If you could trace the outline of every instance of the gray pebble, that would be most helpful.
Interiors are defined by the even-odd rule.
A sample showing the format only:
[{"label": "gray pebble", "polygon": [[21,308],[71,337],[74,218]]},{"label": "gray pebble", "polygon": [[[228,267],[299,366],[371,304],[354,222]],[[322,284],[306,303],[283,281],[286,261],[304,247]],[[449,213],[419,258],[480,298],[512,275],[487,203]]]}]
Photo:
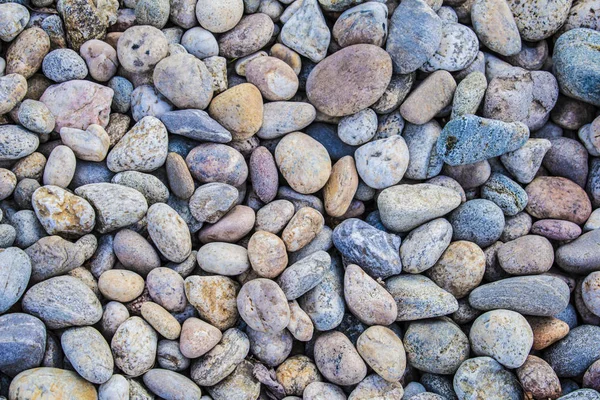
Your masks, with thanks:
[{"label": "gray pebble", "polygon": [[512,373],[506,370],[497,362],[489,357],[477,357],[465,361],[458,370],[454,378],[454,389],[459,400],[466,400],[484,393],[486,398],[493,399],[518,400],[522,398],[522,392],[519,383]]},{"label": "gray pebble", "polygon": [[46,339],[47,335],[44,323],[34,316],[22,313],[13,313],[0,316],[0,351],[2,354],[0,361],[0,370],[3,373],[13,377],[23,371],[40,366],[43,359],[46,346]]},{"label": "gray pebble", "polygon": [[578,376],[584,373],[593,362],[597,360],[600,351],[599,344],[600,327],[589,325],[580,325],[570,331],[568,335],[563,339],[554,344],[545,351],[543,357],[561,378],[574,377]]},{"label": "gray pebble", "polygon": [[292,265],[287,267],[279,277],[277,282],[283,291],[288,300],[294,300],[301,296],[316,286],[323,278],[326,271],[330,268],[331,262],[331,257],[324,251],[318,251],[296,262]]},{"label": "gray pebble", "polygon": [[77,79],[84,79],[88,73],[87,65],[83,59],[76,51],[69,49],[56,49],[47,54],[44,58],[42,68],[44,75],[54,81],[59,83]]},{"label": "gray pebble", "polygon": [[91,382],[97,384],[101,384],[107,382],[112,375],[114,366],[113,359],[109,345],[99,332],[92,327],[71,328],[64,332],[61,337],[61,345],[66,357],[74,368],[82,377]]},{"label": "gray pebble", "polygon": [[165,399],[170,399],[193,400],[198,399],[201,395],[201,390],[194,382],[185,376],[176,372],[164,369],[154,368],[144,374],[143,380],[148,389],[158,396]]},{"label": "gray pebble", "polygon": [[502,233],[504,226],[504,216],[502,210],[494,203],[488,200],[482,199],[477,199],[468,201],[456,209],[450,216],[449,220],[453,228],[453,240],[465,240],[473,242],[482,247],[487,247],[499,239]]}]

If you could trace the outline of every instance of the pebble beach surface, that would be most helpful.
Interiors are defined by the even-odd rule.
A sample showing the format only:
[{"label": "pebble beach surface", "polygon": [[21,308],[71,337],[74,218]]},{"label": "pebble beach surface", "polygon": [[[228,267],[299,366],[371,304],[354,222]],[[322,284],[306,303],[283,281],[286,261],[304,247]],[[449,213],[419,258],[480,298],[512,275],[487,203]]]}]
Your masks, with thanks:
[{"label": "pebble beach surface", "polygon": [[0,400],[600,400],[600,0],[0,0]]}]

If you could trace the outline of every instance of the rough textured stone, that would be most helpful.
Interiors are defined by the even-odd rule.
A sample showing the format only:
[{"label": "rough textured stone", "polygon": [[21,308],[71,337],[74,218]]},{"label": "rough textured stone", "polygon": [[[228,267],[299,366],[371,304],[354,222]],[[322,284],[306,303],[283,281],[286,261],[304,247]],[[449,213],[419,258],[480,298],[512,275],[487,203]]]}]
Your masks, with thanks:
[{"label": "rough textured stone", "polygon": [[465,400],[474,397],[483,397],[491,399],[506,399],[514,400],[521,399],[523,394],[519,383],[513,374],[503,368],[501,364],[489,357],[477,357],[465,361],[458,370],[453,380],[454,384],[454,389],[459,400]]}]

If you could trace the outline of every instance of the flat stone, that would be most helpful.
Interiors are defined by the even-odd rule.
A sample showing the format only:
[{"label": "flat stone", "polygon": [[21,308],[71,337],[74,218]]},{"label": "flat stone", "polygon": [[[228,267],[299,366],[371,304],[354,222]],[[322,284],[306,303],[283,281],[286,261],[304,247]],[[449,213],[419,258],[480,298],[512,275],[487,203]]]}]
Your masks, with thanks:
[{"label": "flat stone", "polygon": [[457,85],[453,101],[451,119],[470,114],[475,114],[483,99],[487,88],[487,81],[485,76],[482,72],[475,71],[468,75]]},{"label": "flat stone", "polygon": [[191,358],[197,358],[202,356],[212,349],[218,344],[222,337],[221,331],[213,326],[197,318],[191,317],[184,321],[181,330],[181,334],[178,347],[183,355],[183,356]]},{"label": "flat stone", "polygon": [[242,17],[239,23],[232,29],[222,35],[218,40],[219,55],[228,58],[238,58],[246,56],[255,52],[261,49],[270,41],[274,31],[274,24],[270,17],[262,13],[257,13]]},{"label": "flat stone", "polygon": [[164,369],[154,368],[144,374],[143,379],[145,385],[155,394],[163,398],[199,398],[201,395],[201,389],[191,380],[185,376],[176,372]]},{"label": "flat stone", "polygon": [[525,188],[529,199],[526,210],[532,216],[538,218],[564,219],[579,224],[584,223],[591,213],[591,204],[588,197],[581,187],[566,178],[558,177],[538,177]]},{"label": "flat stone", "polygon": [[166,185],[159,179],[153,175],[139,172],[137,171],[126,171],[115,174],[110,182],[132,188],[143,194],[149,205],[157,203],[163,203],[167,201],[169,197],[169,191]]},{"label": "flat stone", "polygon": [[162,114],[160,118],[169,133],[183,136],[195,140],[204,142],[205,141],[219,143],[227,143],[232,140],[232,136],[230,132],[213,119],[204,111],[196,109],[170,111]]},{"label": "flat stone", "polygon": [[330,43],[331,34],[317,0],[304,0],[299,6],[292,16],[285,22],[281,31],[281,39],[284,44],[295,51],[317,63],[326,57],[328,48]]},{"label": "flat stone", "polygon": [[61,338],[61,345],[66,357],[77,372],[80,375],[88,381],[97,384],[102,384],[109,380],[113,373],[114,364],[110,347],[102,335],[94,327],[80,327],[78,328],[72,328],[64,332]]},{"label": "flat stone", "polygon": [[512,275],[529,275],[540,274],[548,271],[552,266],[554,262],[554,251],[551,243],[545,237],[534,235],[525,235],[502,245],[498,251],[497,256],[501,267],[507,272]]},{"label": "flat stone", "polygon": [[31,261],[25,252],[15,247],[9,247],[0,253],[0,286],[2,289],[0,292],[0,313],[4,313],[10,309],[21,297],[25,291],[31,275],[32,269]]},{"label": "flat stone", "polygon": [[237,300],[238,309],[241,317],[251,328],[260,332],[271,333],[275,333],[280,331],[288,325],[290,313],[285,294],[279,286],[274,282],[270,280],[262,278],[258,278],[247,282],[240,290]]},{"label": "flat stone", "polygon": [[266,57],[260,57],[248,63],[246,67],[246,78],[249,83],[253,84],[257,87],[264,98],[271,101],[284,101],[292,98],[298,90],[299,83],[297,75],[291,67],[283,61],[275,57],[268,56]]},{"label": "flat stone", "polygon": [[555,317],[540,317],[528,316],[526,318],[533,332],[533,343],[532,350],[542,350],[563,338],[568,334],[570,329],[567,323]]},{"label": "flat stone", "polygon": [[299,102],[283,101],[279,102],[270,102],[263,105],[263,117],[262,124],[256,135],[262,139],[274,139],[292,132],[301,131],[314,121],[316,114],[316,110],[311,104]]},{"label": "flat stone", "polygon": [[409,160],[408,167],[404,177],[411,179],[427,179],[438,175],[441,171],[443,166],[443,162],[439,156],[436,147],[441,128],[435,120],[433,120],[421,125],[417,125],[410,123],[406,124],[402,135],[407,145],[409,153]]},{"label": "flat stone", "polygon": [[404,271],[411,273],[420,273],[434,266],[450,243],[452,238],[452,226],[447,220],[440,218],[424,224],[410,232],[406,237],[400,247],[400,255]]},{"label": "flat stone", "polygon": [[518,400],[522,398],[523,394],[518,381],[513,374],[503,368],[501,364],[489,357],[475,357],[464,362],[458,370],[453,380],[455,392],[459,400],[465,400],[475,396],[485,396],[486,398]]},{"label": "flat stone", "polygon": [[285,269],[282,274],[278,277],[277,282],[283,291],[288,300],[295,300],[319,284],[323,278],[326,271],[330,268],[331,262],[331,258],[328,253],[322,251],[318,251],[296,262]]},{"label": "flat stone", "polygon": [[575,240],[560,247],[556,252],[556,263],[564,270],[571,273],[582,274],[587,274],[594,271],[600,270],[600,259],[597,258],[594,250],[600,240],[600,230],[593,230],[582,235]]}]

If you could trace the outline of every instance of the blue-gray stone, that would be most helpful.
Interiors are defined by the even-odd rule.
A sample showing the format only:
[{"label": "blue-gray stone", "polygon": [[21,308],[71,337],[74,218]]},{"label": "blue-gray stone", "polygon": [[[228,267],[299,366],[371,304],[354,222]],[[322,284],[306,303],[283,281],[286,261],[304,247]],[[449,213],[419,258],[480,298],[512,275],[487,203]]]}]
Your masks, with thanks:
[{"label": "blue-gray stone", "polygon": [[81,56],[76,51],[64,48],[66,49],[57,49],[52,51],[45,56],[42,65],[42,69],[45,76],[54,81],[59,83],[71,80],[80,79],[84,79],[88,73],[87,65]]},{"label": "blue-gray stone", "polygon": [[389,233],[388,229],[384,226],[382,221],[381,220],[380,211],[376,210],[368,214],[366,218],[365,217],[365,222],[379,230],[383,231],[384,232]]},{"label": "blue-gray stone", "polygon": [[33,316],[22,313],[14,313],[0,316],[0,371],[5,374],[13,377],[22,371],[39,366],[43,359],[46,345],[46,329],[43,322]]},{"label": "blue-gray stone", "polygon": [[161,115],[160,119],[164,124],[168,132],[172,134],[181,135],[199,141],[221,143],[227,143],[231,141],[232,137],[231,133],[208,115],[205,111],[194,109],[187,109],[185,110],[170,111]]},{"label": "blue-gray stone", "polygon": [[119,76],[115,76],[109,81],[107,85],[109,88],[113,89],[114,93],[111,107],[114,112],[123,113],[127,113],[130,107],[131,101],[131,95],[134,89],[133,85],[130,81],[123,77]]},{"label": "blue-gray stone", "polygon": [[500,309],[506,309],[526,315],[539,316],[552,316],[556,315],[565,309],[569,303],[570,293],[568,285],[561,279],[553,276],[539,275],[506,278],[495,282],[482,285],[474,289],[469,296],[469,302],[472,307],[485,311]]},{"label": "blue-gray stone", "polygon": [[453,388],[452,379],[448,376],[441,375],[429,373],[426,373],[421,376],[420,382],[427,391],[433,393],[437,394],[448,400],[458,400]]},{"label": "blue-gray stone", "polygon": [[437,145],[438,153],[446,163],[453,166],[469,164],[495,157],[517,149],[524,145],[529,137],[529,130],[526,125],[520,122],[507,123],[502,121],[483,118],[473,115],[465,115],[452,120],[446,124],[440,135]]},{"label": "blue-gray stone", "polygon": [[569,303],[567,307],[561,312],[555,315],[554,317],[561,320],[567,324],[571,330],[575,328],[578,324],[576,307]]},{"label": "blue-gray stone", "polygon": [[343,256],[347,262],[359,265],[362,268],[370,275],[375,278],[385,278],[402,273],[402,267],[399,255],[399,249],[401,242],[400,237],[386,233],[373,227],[362,220],[353,218],[344,221],[334,229],[333,236],[333,241],[334,245]]},{"label": "blue-gray stone", "polygon": [[592,204],[594,208],[600,207],[600,158],[593,158],[591,161],[587,180],[586,191],[590,197]]},{"label": "blue-gray stone", "polygon": [[[564,396],[559,397],[557,400],[600,400],[600,393],[593,389],[579,389],[581,390],[576,390]],[[565,392],[563,387],[563,393]]]},{"label": "blue-gray stone", "polygon": [[191,150],[200,144],[196,141],[183,136],[175,135],[169,135],[169,139],[168,150],[170,152],[174,152],[180,155],[184,158],[186,158],[188,154]]},{"label": "blue-gray stone", "polygon": [[504,215],[502,211],[496,204],[491,201],[483,199],[474,199],[460,205],[450,216],[449,221],[452,225],[453,231],[453,240],[467,240],[475,243],[480,247],[484,248],[489,246],[499,239],[503,231],[505,223]]},{"label": "blue-gray stone", "polygon": [[323,123],[313,123],[306,129],[305,133],[322,144],[326,149],[332,160],[334,162],[345,156],[353,156],[355,151],[359,146],[352,146],[342,142],[337,133],[337,126]]},{"label": "blue-gray stone", "polygon": [[600,358],[600,327],[591,325],[582,325],[571,330],[567,336],[551,346],[544,353],[543,358],[547,361],[560,378],[567,378],[576,377],[584,373],[589,367],[593,363]]},{"label": "blue-gray stone", "polygon": [[78,160],[73,178],[69,186],[72,190],[88,184],[105,182],[109,183],[114,175],[114,173],[108,169],[105,162],[91,162]]},{"label": "blue-gray stone", "polygon": [[391,17],[386,49],[392,58],[394,73],[407,74],[417,70],[434,55],[442,40],[442,21],[429,5],[424,0],[404,0],[396,9]]},{"label": "blue-gray stone", "polygon": [[574,380],[570,379],[560,379],[560,383],[562,388],[562,392],[563,398],[568,394],[576,391],[580,389],[580,387]]},{"label": "blue-gray stone", "polygon": [[[9,247],[0,253],[0,314],[9,310],[22,296],[29,282],[32,270],[31,261],[27,254],[21,249],[14,247]],[[9,225],[0,225],[1,226],[11,226]]]},{"label": "blue-gray stone", "polygon": [[513,216],[519,213],[526,207],[528,200],[528,196],[524,189],[517,183],[503,174],[493,173],[483,186],[481,190],[481,197],[493,202],[508,216]]},{"label": "blue-gray stone", "polygon": [[554,71],[562,93],[566,95],[600,107],[600,32],[590,29],[579,28],[570,30],[562,35],[556,42],[553,55]]},{"label": "blue-gray stone", "polygon": [[346,313],[343,318],[340,324],[336,328],[337,331],[341,332],[348,337],[348,338],[352,343],[355,347],[359,336],[369,327],[364,324],[356,317],[350,313]]},{"label": "blue-gray stone", "polygon": [[313,208],[323,214],[325,213],[323,203],[317,196],[304,194],[299,193],[287,186],[283,186],[278,189],[277,194],[277,199],[282,200],[287,200],[293,203],[296,212],[303,207],[309,207]]}]

